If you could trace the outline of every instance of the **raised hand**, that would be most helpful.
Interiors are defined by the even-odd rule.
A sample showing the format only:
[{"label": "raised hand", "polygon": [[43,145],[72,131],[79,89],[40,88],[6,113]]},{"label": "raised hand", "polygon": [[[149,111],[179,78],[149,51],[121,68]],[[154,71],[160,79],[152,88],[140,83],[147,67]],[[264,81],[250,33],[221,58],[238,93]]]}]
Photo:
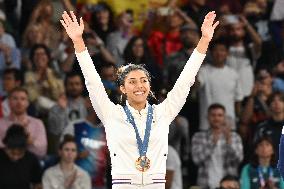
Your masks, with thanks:
[{"label": "raised hand", "polygon": [[83,20],[81,17],[79,23],[73,11],[70,11],[70,16],[65,10],[64,13],[62,15],[63,20],[60,20],[61,23],[65,29],[68,35],[74,43],[74,42],[82,40],[82,36],[84,28],[84,25]]},{"label": "raised hand", "polygon": [[214,31],[217,26],[218,26],[219,22],[220,21],[218,21],[214,23],[214,21],[216,17],[215,11],[212,11],[208,13],[205,17],[203,23],[201,27],[202,35],[203,38],[208,40],[208,42],[209,40],[210,42],[213,37]]}]

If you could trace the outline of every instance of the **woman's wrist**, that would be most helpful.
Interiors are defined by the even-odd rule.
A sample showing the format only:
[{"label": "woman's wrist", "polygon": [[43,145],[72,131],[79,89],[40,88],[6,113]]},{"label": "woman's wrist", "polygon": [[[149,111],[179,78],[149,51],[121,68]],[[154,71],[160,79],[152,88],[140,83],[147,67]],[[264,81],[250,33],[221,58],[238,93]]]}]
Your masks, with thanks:
[{"label": "woman's wrist", "polygon": [[86,50],[86,48],[83,38],[82,37],[74,40],[73,41],[73,42],[75,50],[76,53],[80,53]]}]

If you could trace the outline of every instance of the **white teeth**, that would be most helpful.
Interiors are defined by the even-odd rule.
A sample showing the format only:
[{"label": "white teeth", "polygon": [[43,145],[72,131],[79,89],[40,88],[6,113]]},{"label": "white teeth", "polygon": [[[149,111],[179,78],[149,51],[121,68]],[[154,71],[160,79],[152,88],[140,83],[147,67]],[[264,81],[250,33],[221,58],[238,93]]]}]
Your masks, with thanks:
[{"label": "white teeth", "polygon": [[143,95],[145,93],[143,92],[136,92],[133,94],[138,95]]}]

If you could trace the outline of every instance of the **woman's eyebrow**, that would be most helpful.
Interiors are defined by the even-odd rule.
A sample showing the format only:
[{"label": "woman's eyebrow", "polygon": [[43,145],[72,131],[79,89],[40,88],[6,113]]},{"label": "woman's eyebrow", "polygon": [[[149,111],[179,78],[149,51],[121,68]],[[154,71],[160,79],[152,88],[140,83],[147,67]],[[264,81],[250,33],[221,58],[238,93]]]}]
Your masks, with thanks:
[{"label": "woman's eyebrow", "polygon": [[147,77],[141,77],[139,78],[129,78],[129,80],[133,80],[142,79],[147,79]]}]

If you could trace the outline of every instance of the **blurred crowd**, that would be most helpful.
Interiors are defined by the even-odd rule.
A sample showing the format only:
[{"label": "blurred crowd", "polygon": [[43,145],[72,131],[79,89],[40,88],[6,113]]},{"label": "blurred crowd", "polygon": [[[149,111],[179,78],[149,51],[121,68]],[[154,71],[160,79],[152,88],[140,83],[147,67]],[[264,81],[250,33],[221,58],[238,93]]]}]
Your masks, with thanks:
[{"label": "blurred crowd", "polygon": [[180,113],[170,125],[168,158],[167,162],[166,189],[208,188],[239,189],[284,189],[284,183],[276,167],[279,154],[278,146],[284,121],[284,0],[116,0],[0,0],[0,189],[70,188],[75,189],[106,189],[111,188],[110,162],[104,128],[92,107],[72,44],[59,21],[64,10],[73,10],[77,16],[83,18],[85,27],[83,36],[96,68],[111,100],[115,103],[119,103],[122,96],[116,82],[116,72],[119,67],[128,63],[143,64],[152,76],[151,86],[157,101],[162,102],[174,85],[188,59],[195,48],[201,36],[200,28],[205,15],[212,10],[216,11],[220,24],[216,30],[205,60],[191,89],[186,103]]}]

